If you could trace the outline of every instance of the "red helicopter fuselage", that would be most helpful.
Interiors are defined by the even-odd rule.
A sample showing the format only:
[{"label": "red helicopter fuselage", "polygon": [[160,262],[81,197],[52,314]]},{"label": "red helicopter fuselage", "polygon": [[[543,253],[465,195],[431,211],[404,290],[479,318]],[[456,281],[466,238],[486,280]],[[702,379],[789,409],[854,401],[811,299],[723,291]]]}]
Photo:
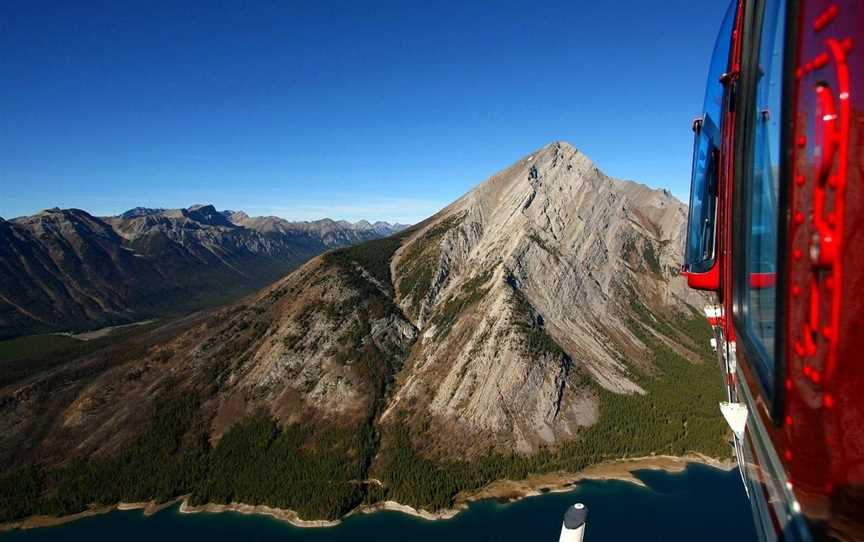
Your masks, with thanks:
[{"label": "red helicopter fuselage", "polygon": [[724,20],[711,63],[703,115],[693,123],[696,137],[684,273],[691,287],[712,292],[717,302],[705,309],[715,331],[716,351],[726,373],[728,404],[746,414],[746,424],[733,434],[736,453],[762,540],[864,539],[864,50],[864,4],[859,0],[734,0]]}]

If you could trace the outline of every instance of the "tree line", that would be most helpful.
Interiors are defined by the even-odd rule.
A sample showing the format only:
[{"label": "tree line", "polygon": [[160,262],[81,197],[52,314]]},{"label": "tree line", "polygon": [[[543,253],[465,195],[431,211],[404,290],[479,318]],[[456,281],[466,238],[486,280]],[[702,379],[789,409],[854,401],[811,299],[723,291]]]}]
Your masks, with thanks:
[{"label": "tree line", "polygon": [[[283,426],[263,411],[237,423],[212,447],[195,395],[170,388],[159,398],[146,430],[120,453],[112,457],[76,458],[64,466],[46,469],[33,464],[0,477],[0,522],[35,514],[63,515],[82,511],[93,505],[154,500],[163,502],[188,493],[193,504],[242,502],[292,509],[305,518],[338,518],[360,504],[387,499],[431,510],[451,507],[458,492],[474,490],[497,479],[525,479],[529,474],[562,470],[575,472],[604,460],[659,454],[681,455],[687,452],[700,452],[713,457],[728,457],[730,452],[716,404],[722,397],[719,369],[713,362],[691,363],[656,338],[642,324],[631,320],[628,327],[648,346],[655,371],[638,375],[637,382],[647,394],[619,395],[587,382],[600,403],[600,420],[582,431],[577,439],[527,457],[494,453],[472,461],[435,462],[418,454],[410,429],[401,423],[387,425],[383,450],[376,420],[382,404],[380,400],[371,405],[368,419],[359,426],[323,429],[300,424]],[[701,343],[707,337],[706,323],[696,314],[678,316],[672,323]],[[376,395],[383,398],[389,370],[380,367],[375,381]],[[384,485],[366,483],[376,459],[374,470]]]}]

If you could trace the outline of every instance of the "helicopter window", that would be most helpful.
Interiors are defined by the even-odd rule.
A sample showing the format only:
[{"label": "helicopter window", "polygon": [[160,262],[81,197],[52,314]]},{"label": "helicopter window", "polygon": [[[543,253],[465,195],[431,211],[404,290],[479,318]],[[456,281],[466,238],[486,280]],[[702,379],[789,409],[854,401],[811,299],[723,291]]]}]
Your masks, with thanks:
[{"label": "helicopter window", "polygon": [[721,118],[725,87],[721,82],[721,78],[728,70],[733,27],[734,26],[737,1],[733,0],[728,8],[716,40],[709,69],[706,91],[703,107],[703,114],[705,118],[710,118],[717,127],[721,126]]},{"label": "helicopter window", "polygon": [[725,89],[720,77],[728,71],[731,40],[737,2],[733,1],[729,7],[718,36],[710,65],[702,117],[694,123],[695,138],[693,156],[687,240],[685,250],[685,267],[687,271],[697,273],[707,272],[713,266],[715,259],[715,250],[718,174],[719,165],[716,159],[721,145],[720,134]]},{"label": "helicopter window", "polygon": [[757,71],[753,133],[754,150],[748,198],[747,256],[744,263],[747,280],[744,297],[746,333],[755,348],[757,369],[766,388],[771,391],[773,385],[775,324],[776,282],[778,267],[778,215],[781,115],[781,91],[783,72],[784,0],[769,0],[765,5]]},{"label": "helicopter window", "polygon": [[696,135],[693,154],[693,168],[690,199],[690,212],[685,260],[689,272],[707,272],[714,260],[714,248],[717,199],[717,161],[719,138],[718,130],[709,116],[705,116],[696,128]]}]

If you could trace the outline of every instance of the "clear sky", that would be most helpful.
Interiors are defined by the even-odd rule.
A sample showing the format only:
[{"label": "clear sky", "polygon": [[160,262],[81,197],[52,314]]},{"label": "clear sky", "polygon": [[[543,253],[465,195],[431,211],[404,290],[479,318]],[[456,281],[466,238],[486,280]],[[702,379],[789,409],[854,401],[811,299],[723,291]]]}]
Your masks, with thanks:
[{"label": "clear sky", "polygon": [[712,46],[728,0],[636,0],[512,2],[307,1],[55,2],[4,0],[0,2],[0,216],[11,218],[54,206],[82,208],[99,215],[114,214],[135,206],[177,207],[200,203],[293,219],[332,218],[413,222],[428,216],[498,170],[551,141],[566,140],[587,154],[608,174],[668,188],[682,200],[687,196],[691,146],[690,120],[699,114]]}]

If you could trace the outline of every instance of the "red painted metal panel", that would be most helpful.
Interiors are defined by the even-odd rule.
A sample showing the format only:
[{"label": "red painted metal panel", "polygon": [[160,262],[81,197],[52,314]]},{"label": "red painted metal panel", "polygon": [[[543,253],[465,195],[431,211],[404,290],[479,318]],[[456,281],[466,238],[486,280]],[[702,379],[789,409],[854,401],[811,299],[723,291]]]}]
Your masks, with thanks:
[{"label": "red painted metal panel", "polygon": [[864,134],[864,54],[853,45],[864,38],[864,10],[857,0],[804,3],[795,106],[795,127],[798,143],[794,153],[796,176],[791,203],[793,216],[802,215],[809,219],[790,224],[789,251],[807,255],[789,262],[788,369],[790,384],[786,408],[793,423],[785,426],[785,436],[794,455],[787,465],[806,516],[823,521],[828,529],[845,538],[864,537],[864,395],[864,328],[864,194],[861,145]]}]

